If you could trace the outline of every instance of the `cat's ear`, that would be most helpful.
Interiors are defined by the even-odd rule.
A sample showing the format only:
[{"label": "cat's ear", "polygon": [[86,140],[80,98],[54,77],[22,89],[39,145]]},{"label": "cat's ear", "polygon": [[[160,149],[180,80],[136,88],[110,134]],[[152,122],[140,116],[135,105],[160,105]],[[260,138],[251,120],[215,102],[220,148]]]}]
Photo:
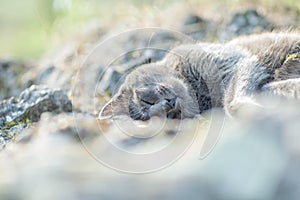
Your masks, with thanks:
[{"label": "cat's ear", "polygon": [[101,120],[110,119],[116,115],[126,114],[124,113],[127,110],[124,108],[124,104],[122,103],[124,98],[122,94],[115,94],[117,95],[113,96],[111,100],[103,106],[98,116],[99,119]]},{"label": "cat's ear", "polygon": [[132,95],[130,90],[129,90],[123,85],[119,90],[112,98],[109,102],[104,105],[99,114],[98,117],[101,120],[110,119],[116,116],[125,115],[129,114],[128,113],[128,102],[130,98]]},{"label": "cat's ear", "polygon": [[100,120],[111,119],[113,116],[113,107],[116,106],[116,101],[113,99],[110,100],[110,101],[103,106],[100,112],[98,117]]}]

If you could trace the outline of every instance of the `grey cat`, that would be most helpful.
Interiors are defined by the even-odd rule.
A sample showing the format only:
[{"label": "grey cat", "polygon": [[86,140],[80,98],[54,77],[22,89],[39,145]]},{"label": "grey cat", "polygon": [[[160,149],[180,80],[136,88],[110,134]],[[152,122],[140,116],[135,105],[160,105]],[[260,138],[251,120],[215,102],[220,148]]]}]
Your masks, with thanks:
[{"label": "grey cat", "polygon": [[300,34],[294,33],[265,33],[255,35],[239,37],[223,44],[207,43],[189,44],[179,46],[170,51],[162,61],[143,65],[137,68],[127,75],[126,79],[112,99],[103,108],[99,115],[100,119],[121,115],[129,115],[132,119],[139,120],[147,120],[154,116],[166,117],[175,119],[192,118],[214,107],[223,107],[228,115],[233,116],[237,115],[242,108],[263,106],[258,101],[257,95],[276,95],[286,98],[300,100]]}]

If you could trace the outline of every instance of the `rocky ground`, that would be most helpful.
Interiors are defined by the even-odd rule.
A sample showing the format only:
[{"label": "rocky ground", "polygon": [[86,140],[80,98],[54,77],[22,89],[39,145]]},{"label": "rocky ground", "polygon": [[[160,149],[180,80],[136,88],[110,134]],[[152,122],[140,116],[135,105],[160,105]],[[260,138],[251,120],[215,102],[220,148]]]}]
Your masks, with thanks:
[{"label": "rocky ground", "polygon": [[292,13],[277,21],[254,9],[246,9],[224,17],[222,21],[186,11],[184,15],[172,20],[174,29],[157,28],[129,29],[135,27],[116,27],[106,30],[98,25],[34,63],[19,63],[7,60],[0,61],[0,140],[0,199],[183,199],[299,199],[299,182],[300,145],[297,139],[300,128],[300,106],[292,102],[270,99],[270,107],[263,112],[255,110],[244,114],[243,118],[234,121],[225,117],[222,111],[216,110],[199,119],[162,122],[156,119],[145,123],[138,123],[128,119],[112,121],[97,121],[97,115],[101,107],[115,91],[127,72],[141,64],[160,60],[169,49],[181,43],[193,43],[197,41],[225,41],[239,35],[286,29],[298,25],[296,14]]}]

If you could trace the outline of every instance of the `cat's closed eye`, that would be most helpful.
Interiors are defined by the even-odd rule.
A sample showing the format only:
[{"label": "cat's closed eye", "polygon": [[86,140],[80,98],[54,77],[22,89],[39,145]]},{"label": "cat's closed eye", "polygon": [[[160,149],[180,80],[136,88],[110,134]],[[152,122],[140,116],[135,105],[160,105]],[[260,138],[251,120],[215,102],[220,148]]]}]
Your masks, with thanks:
[{"label": "cat's closed eye", "polygon": [[141,105],[147,106],[151,106],[155,104],[159,101],[159,98],[155,90],[155,86],[151,86],[153,87],[141,87],[136,89],[135,91],[138,102],[140,102]]},{"label": "cat's closed eye", "polygon": [[139,100],[143,103],[151,106],[155,104],[155,102],[143,99],[141,99]]}]

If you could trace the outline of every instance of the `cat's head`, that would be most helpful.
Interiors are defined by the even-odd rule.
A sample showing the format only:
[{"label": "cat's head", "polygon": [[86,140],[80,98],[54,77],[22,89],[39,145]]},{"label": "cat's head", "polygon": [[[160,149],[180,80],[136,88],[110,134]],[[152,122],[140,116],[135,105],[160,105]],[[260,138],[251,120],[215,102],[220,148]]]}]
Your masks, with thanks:
[{"label": "cat's head", "polygon": [[173,119],[179,119],[193,117],[199,113],[198,105],[187,85],[178,75],[175,70],[165,67],[161,64],[157,63],[147,64],[139,67],[127,75],[124,82],[120,87],[118,91],[106,105],[102,109],[99,115],[99,119],[106,119],[114,116],[125,115],[131,116],[130,117],[135,120],[147,120],[154,116],[166,117]]}]

